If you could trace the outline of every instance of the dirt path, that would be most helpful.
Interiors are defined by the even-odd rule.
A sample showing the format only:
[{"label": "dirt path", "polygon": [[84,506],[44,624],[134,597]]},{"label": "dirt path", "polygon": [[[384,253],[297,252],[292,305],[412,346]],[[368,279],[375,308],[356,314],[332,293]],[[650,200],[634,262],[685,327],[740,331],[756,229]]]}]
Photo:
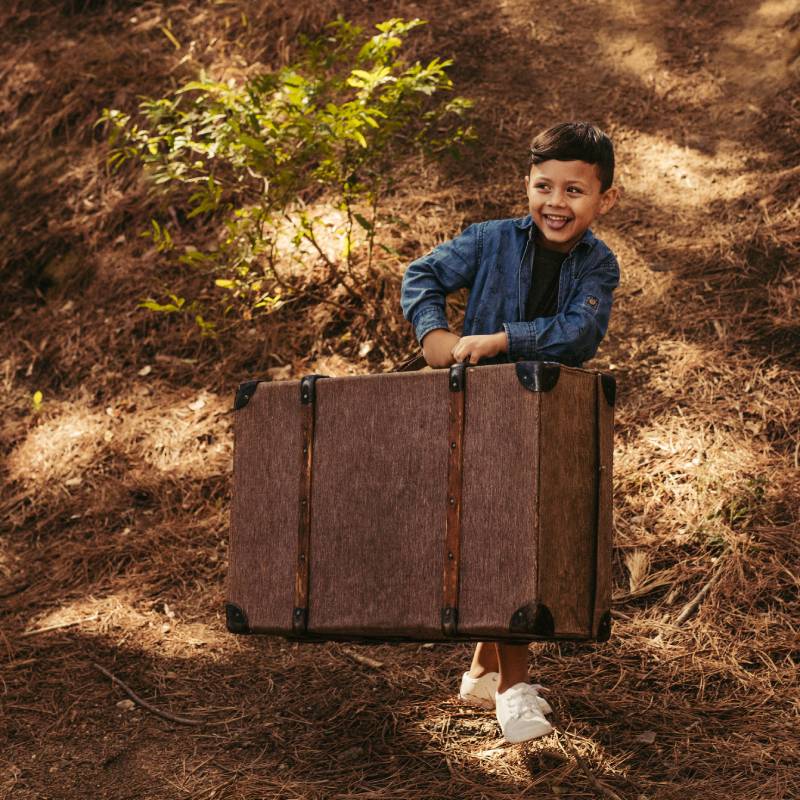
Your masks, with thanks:
[{"label": "dirt path", "polygon": [[[798,54],[800,2],[602,0],[598,2],[351,3],[347,13],[372,22],[394,16],[425,16],[419,49],[454,57],[457,91],[475,99],[480,145],[469,163],[402,179],[395,208],[421,249],[475,219],[522,214],[525,149],[532,131],[564,118],[593,119],[609,129],[616,143],[623,202],[598,231],[619,254],[624,272],[609,336],[592,365],[617,374],[615,633],[607,646],[547,645],[531,649],[535,675],[550,691],[567,731],[520,747],[504,744],[491,715],[461,707],[454,692],[469,655],[468,646],[301,646],[270,638],[235,638],[224,632],[222,618],[231,457],[230,402],[238,380],[285,362],[285,372],[377,368],[367,362],[347,363],[331,342],[303,358],[270,329],[200,344],[168,319],[146,319],[133,307],[154,267],[136,241],[141,188],[112,182],[99,167],[91,134],[73,139],[54,127],[34,165],[16,172],[2,160],[0,178],[15,191],[19,208],[0,210],[7,224],[0,323],[0,366],[4,486],[0,499],[0,798],[343,798],[570,798],[787,800],[800,795],[796,640],[800,429],[800,262]],[[237,30],[258,54],[257,23],[268,43],[280,42],[279,5],[232,0],[231,5],[174,4],[73,3],[39,19],[21,2],[2,48],[7,82],[0,104],[4,142],[13,141],[12,115],[53,100],[34,91],[44,76],[63,72],[64,124],[75,126],[87,73],[101,103],[136,95],[142,81],[171,74],[184,55],[158,29],[169,20],[178,42],[229,42]],[[80,246],[96,260],[96,274],[59,295],[21,276],[25,258],[42,257],[80,228]],[[110,670],[152,704],[203,725],[171,724],[132,704],[94,665]],[[716,569],[722,574],[686,625],[673,623]],[[336,16],[332,1],[309,11],[301,25],[315,26],[314,14]],[[46,396],[42,414],[32,416],[29,398],[37,388]],[[233,45],[207,45],[223,61],[239,52]],[[93,54],[70,73],[68,52]],[[42,243],[24,250],[20,231]],[[380,665],[368,666],[352,654],[364,653]],[[42,176],[33,189],[21,174]],[[34,218],[30,198],[47,211]]]}]

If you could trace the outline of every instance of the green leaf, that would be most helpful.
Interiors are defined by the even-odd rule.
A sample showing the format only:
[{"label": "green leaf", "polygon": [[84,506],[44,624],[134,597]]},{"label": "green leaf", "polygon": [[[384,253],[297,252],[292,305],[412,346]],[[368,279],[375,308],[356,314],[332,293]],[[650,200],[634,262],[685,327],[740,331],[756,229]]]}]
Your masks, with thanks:
[{"label": "green leaf", "polygon": [[373,224],[368,220],[361,214],[357,212],[353,212],[353,216],[362,228],[369,233],[373,232],[374,228]]},{"label": "green leaf", "polygon": [[[285,294],[297,289],[304,276],[290,268],[281,274],[281,261],[304,268],[317,247],[329,252],[317,239],[329,225],[321,219],[320,203],[351,212],[349,234],[356,223],[373,241],[384,198],[392,189],[394,178],[408,157],[439,157],[475,135],[464,116],[469,102],[450,95],[449,60],[436,57],[410,64],[402,59],[402,49],[410,32],[424,22],[394,18],[381,22],[369,32],[341,18],[326,26],[320,39],[298,39],[293,63],[279,69],[266,69],[223,82],[211,80],[204,72],[162,97],[142,98],[133,116],[109,108],[100,115],[110,140],[108,163],[111,168],[135,161],[183,219],[201,217],[204,224],[183,226],[181,239],[192,244],[175,257],[176,265],[202,269],[219,307],[249,319],[258,303],[265,313],[276,308],[269,299],[277,281],[272,267],[289,282]],[[173,295],[167,299],[143,298],[141,307],[163,313],[191,312],[201,331],[211,330],[195,303]],[[169,230],[154,220],[146,235],[163,252],[175,247]],[[351,259],[359,241],[347,238],[337,257]],[[399,253],[375,240],[374,244],[397,258]],[[263,287],[254,285],[263,276]]]},{"label": "green leaf", "polygon": [[252,150],[253,150],[261,154],[268,155],[270,151],[264,143],[260,140],[247,134],[241,133],[239,136],[240,141]]}]

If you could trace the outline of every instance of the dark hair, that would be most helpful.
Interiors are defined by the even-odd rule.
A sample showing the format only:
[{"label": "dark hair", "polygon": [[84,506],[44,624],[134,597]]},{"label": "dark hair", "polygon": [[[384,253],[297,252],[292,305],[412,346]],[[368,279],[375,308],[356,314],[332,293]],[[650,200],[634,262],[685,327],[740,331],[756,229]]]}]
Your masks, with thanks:
[{"label": "dark hair", "polygon": [[533,165],[549,159],[563,161],[580,160],[597,166],[601,183],[601,191],[605,192],[613,183],[615,161],[612,142],[606,134],[597,127],[588,123],[574,122],[558,124],[536,135],[531,142],[529,164]]}]

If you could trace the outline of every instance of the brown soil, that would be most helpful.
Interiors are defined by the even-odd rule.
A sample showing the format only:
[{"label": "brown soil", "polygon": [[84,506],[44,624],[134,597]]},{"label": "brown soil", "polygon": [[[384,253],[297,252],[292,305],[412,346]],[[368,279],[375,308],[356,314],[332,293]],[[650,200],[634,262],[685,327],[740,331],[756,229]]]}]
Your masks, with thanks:
[{"label": "brown soil", "polygon": [[[4,455],[0,537],[0,796],[18,798],[477,798],[564,797],[786,799],[800,797],[798,658],[800,491],[800,133],[800,9],[794,0],[527,2],[521,0],[296,4],[242,0],[171,3],[115,0],[10,0],[0,12],[0,181],[3,240],[0,244],[0,438]],[[549,644],[530,648],[533,674],[547,687],[562,724],[557,734],[521,746],[504,744],[491,714],[463,707],[454,696],[469,646],[300,646],[275,638],[237,638],[225,633],[221,614],[231,482],[231,403],[237,382],[255,376],[382,371],[414,348],[397,302],[401,261],[385,263],[386,316],[380,345],[359,359],[359,344],[371,331],[361,317],[329,304],[289,306],[282,315],[222,325],[218,338],[200,338],[191,319],[148,314],[136,302],[163,289],[201,297],[204,283],[158,254],[139,235],[151,214],[171,214],[132,171],[111,175],[104,166],[106,146],[94,122],[105,105],[133,110],[138,95],[163,92],[205,65],[223,74],[291,58],[298,31],[315,32],[339,10],[361,23],[414,14],[431,20],[414,40],[419,54],[453,55],[457,92],[475,99],[479,143],[466,162],[403,172],[391,209],[405,223],[396,242],[409,259],[475,219],[522,214],[525,143],[533,131],[565,118],[592,119],[611,132],[617,147],[622,203],[597,229],[621,257],[623,276],[609,334],[592,366],[617,374],[615,631],[604,646]],[[134,704],[93,663],[111,671],[153,706],[203,724],[171,723]],[[683,608],[712,580],[696,611],[678,624]]]}]

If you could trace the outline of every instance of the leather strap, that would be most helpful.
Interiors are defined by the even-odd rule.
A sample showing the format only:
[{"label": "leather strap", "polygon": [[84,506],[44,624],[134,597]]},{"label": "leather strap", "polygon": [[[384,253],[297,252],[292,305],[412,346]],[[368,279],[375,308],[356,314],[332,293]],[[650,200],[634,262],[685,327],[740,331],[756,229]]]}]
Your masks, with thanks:
[{"label": "leather strap", "polygon": [[446,636],[457,636],[460,563],[462,487],[463,481],[463,440],[465,416],[465,396],[467,364],[461,363],[451,366],[449,376],[450,399],[449,403],[448,450],[448,479],[446,533],[443,584],[442,628]]},{"label": "leather strap", "polygon": [[321,375],[310,375],[302,378],[300,385],[300,401],[304,408],[302,427],[302,454],[299,487],[298,543],[295,582],[295,599],[292,620],[292,626],[294,634],[303,634],[307,631],[308,617],[310,543],[313,448],[314,439],[316,396],[316,381],[325,377]]}]

